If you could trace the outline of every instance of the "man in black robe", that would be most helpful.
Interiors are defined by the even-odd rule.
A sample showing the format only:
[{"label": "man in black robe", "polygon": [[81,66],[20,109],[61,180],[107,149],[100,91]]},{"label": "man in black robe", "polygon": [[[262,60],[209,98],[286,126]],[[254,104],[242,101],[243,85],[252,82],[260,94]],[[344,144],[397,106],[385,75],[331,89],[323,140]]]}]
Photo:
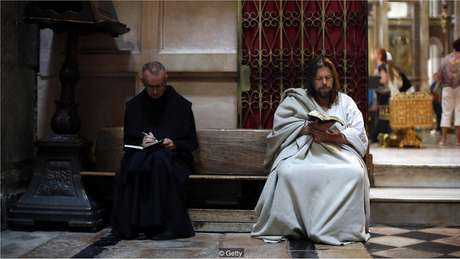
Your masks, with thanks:
[{"label": "man in black robe", "polygon": [[190,237],[195,234],[185,204],[185,184],[193,166],[193,159],[192,152],[197,146],[195,124],[190,102],[176,92],[173,87],[166,84],[167,78],[167,73],[163,65],[158,62],[152,62],[144,65],[142,69],[142,79],[145,89],[126,104],[124,124],[124,145],[143,145],[143,150],[134,149],[125,147],[125,153],[121,162],[121,168],[115,177],[116,181],[112,219],[113,233],[120,238],[127,239],[137,238],[140,233],[144,233],[147,238],[158,239],[169,239]]}]

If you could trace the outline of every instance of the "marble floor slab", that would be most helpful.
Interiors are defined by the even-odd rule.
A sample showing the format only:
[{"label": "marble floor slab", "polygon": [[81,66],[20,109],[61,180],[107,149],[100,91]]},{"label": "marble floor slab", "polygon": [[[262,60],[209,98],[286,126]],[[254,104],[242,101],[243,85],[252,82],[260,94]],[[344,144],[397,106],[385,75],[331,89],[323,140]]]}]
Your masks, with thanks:
[{"label": "marble floor slab", "polygon": [[1,232],[0,241],[1,239],[1,257],[4,258],[10,257],[11,258],[19,257],[25,253],[25,251],[29,251],[44,244],[62,233],[58,232],[50,232],[38,231],[30,232],[16,231],[6,230]]},{"label": "marble floor slab", "polygon": [[374,164],[379,164],[383,165],[387,164],[394,165],[411,165],[418,166],[416,165],[433,166],[460,166],[460,146],[455,145],[455,134],[448,134],[448,144],[441,146],[437,144],[439,137],[439,133],[432,134],[429,130],[422,130],[417,133],[422,140],[422,148],[384,148],[379,146],[377,142],[370,145],[370,152],[373,156],[373,160]]},{"label": "marble floor slab", "polygon": [[370,195],[371,200],[376,201],[390,200],[409,201],[419,201],[442,202],[458,202],[460,199],[460,188],[388,188],[371,188]]},{"label": "marble floor slab", "polygon": [[307,239],[295,240],[289,240],[275,244],[265,243],[262,240],[251,238],[248,233],[197,233],[193,238],[159,241],[145,239],[131,240],[119,240],[110,234],[110,227],[96,233],[91,233],[55,231],[16,231],[6,230],[1,233],[1,258],[15,257],[30,258],[44,257],[51,258],[150,258],[212,258],[227,257],[264,258],[369,258],[392,257],[417,258],[452,257],[460,257],[460,227],[428,227],[380,226],[370,226],[371,239],[365,243],[354,243],[343,246],[334,246],[313,243]]},{"label": "marble floor slab", "polygon": [[419,149],[415,148],[387,148],[379,147],[375,144],[370,145],[370,152],[373,156],[373,160],[374,164],[385,165],[400,165],[409,166],[411,165],[416,166],[420,165],[427,166],[460,166],[460,146],[453,146],[441,147],[436,145],[432,145],[427,147],[423,147]]}]

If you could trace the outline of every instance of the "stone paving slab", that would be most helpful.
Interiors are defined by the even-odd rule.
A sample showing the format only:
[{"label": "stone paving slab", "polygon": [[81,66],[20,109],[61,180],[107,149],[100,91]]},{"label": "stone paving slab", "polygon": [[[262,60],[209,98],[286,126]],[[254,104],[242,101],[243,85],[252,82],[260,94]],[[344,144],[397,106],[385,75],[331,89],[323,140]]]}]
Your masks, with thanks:
[{"label": "stone paving slab", "polygon": [[290,240],[278,243],[265,243],[261,240],[252,238],[246,233],[198,233],[192,238],[162,241],[144,240],[119,240],[110,234],[110,227],[97,233],[55,232],[37,231],[33,232],[4,230],[1,234],[1,258],[10,257],[21,257],[25,258],[42,257],[76,257],[99,258],[136,258],[140,257],[159,258],[219,258],[226,251],[235,251],[230,249],[238,249],[244,252],[244,257],[251,258],[355,258],[387,257],[421,258],[438,257],[458,257],[460,253],[460,227],[412,227],[370,226],[371,238],[366,244],[358,242],[343,246],[335,246],[313,243],[307,239],[301,240]]},{"label": "stone paving slab", "polygon": [[249,234],[232,233],[228,233],[223,236],[220,243],[219,248],[238,248],[243,249],[244,253],[244,257],[253,258],[289,258],[288,247],[288,242],[272,243],[266,243],[262,240],[254,238],[251,238]]},{"label": "stone paving slab", "polygon": [[363,243],[357,242],[342,246],[335,246],[319,244],[315,245],[316,253],[317,251],[318,258],[372,258],[372,257],[367,250]]},{"label": "stone paving slab", "polygon": [[15,231],[7,230],[1,232],[1,258],[10,257],[18,257],[35,248],[45,243],[51,239],[63,233],[61,232],[51,232],[37,231],[33,232]]},{"label": "stone paving slab", "polygon": [[22,257],[29,258],[59,257],[72,257],[83,249],[97,240],[101,237],[107,235],[109,229],[105,229],[97,233],[87,233],[65,232],[60,234],[49,240],[45,243],[20,256]]},{"label": "stone paving slab", "polygon": [[442,147],[436,146],[431,146],[418,149],[408,148],[382,148],[374,144],[370,146],[370,152],[373,156],[373,163],[379,165],[388,165],[421,166],[419,165],[428,166],[460,166],[460,148],[453,146]]},{"label": "stone paving slab", "polygon": [[147,250],[143,250],[140,257],[155,258],[216,258],[218,253],[216,248],[205,248],[203,249],[175,249]]},{"label": "stone paving slab", "polygon": [[199,257],[202,258],[217,257],[218,251],[217,247],[209,246],[190,248],[160,248],[148,241],[145,242],[152,245],[149,249],[145,246],[137,246],[127,242],[123,243],[121,242],[117,245],[113,247],[109,248],[105,250],[100,254],[95,257],[100,258],[166,258],[195,258]]},{"label": "stone paving slab", "polygon": [[374,253],[374,255],[393,258],[432,258],[437,257],[443,255],[435,252],[421,251],[408,248],[393,248],[395,249],[391,249]]}]

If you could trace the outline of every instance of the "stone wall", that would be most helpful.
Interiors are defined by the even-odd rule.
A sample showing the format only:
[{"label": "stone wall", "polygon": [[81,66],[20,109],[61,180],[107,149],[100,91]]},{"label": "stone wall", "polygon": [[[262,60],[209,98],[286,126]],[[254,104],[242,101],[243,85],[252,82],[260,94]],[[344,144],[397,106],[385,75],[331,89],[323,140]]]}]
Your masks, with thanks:
[{"label": "stone wall", "polygon": [[[237,2],[233,1],[113,1],[120,21],[132,29],[127,34],[114,38],[104,35],[88,35],[80,37],[79,48],[79,60],[81,79],[77,87],[77,101],[82,122],[81,135],[87,139],[93,141],[98,130],[102,127],[121,126],[123,122],[124,103],[126,99],[142,90],[139,80],[138,72],[145,62],[155,60],[162,62],[169,71],[169,83],[194,104],[193,108],[198,128],[236,128],[237,121]],[[40,72],[38,76],[38,112],[37,131],[40,138],[46,137],[50,132],[50,120],[54,109],[54,100],[58,98],[59,90],[58,72],[63,59],[65,39],[65,35],[56,34],[49,30],[42,30],[40,36]]]}]

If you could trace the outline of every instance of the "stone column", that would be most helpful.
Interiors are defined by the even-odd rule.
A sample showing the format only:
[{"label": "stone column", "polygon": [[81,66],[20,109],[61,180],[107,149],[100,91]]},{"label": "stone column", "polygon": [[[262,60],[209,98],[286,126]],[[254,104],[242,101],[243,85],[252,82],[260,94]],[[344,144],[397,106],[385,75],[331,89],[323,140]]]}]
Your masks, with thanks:
[{"label": "stone column", "polygon": [[419,22],[419,32],[420,30],[418,41],[419,39],[420,52],[418,53],[420,62],[419,64],[420,72],[420,91],[428,91],[428,69],[429,47],[429,2],[424,0],[419,0],[420,9]]},{"label": "stone column", "polygon": [[376,7],[375,14],[376,12],[375,23],[375,31],[377,35],[376,40],[376,46],[380,48],[383,48],[388,50],[389,46],[388,31],[388,26],[389,26],[388,22],[387,13],[389,8],[388,1],[389,0],[380,0],[376,3]]},{"label": "stone column", "polygon": [[454,40],[458,38],[460,38],[460,1],[454,1],[454,9],[455,7],[454,14],[455,23],[454,35]]}]

